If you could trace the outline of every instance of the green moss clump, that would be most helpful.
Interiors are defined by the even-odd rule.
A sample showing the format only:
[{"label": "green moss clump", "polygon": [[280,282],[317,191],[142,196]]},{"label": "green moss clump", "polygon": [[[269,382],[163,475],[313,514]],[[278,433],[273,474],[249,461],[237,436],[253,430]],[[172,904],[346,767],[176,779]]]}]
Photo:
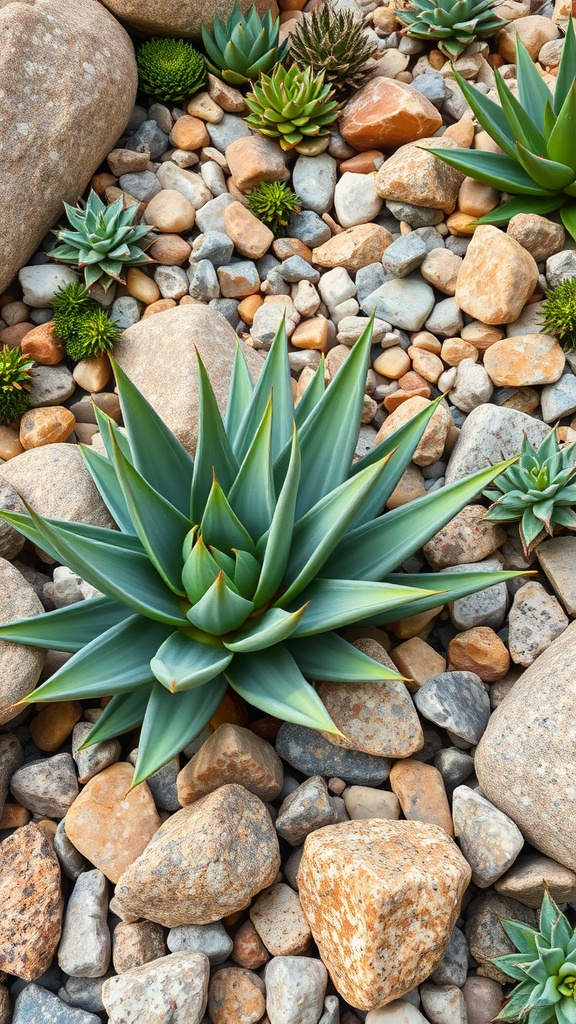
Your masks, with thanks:
[{"label": "green moss clump", "polygon": [[61,288],[55,293],[53,301],[53,320],[55,333],[65,345],[76,336],[83,318],[97,306],[83,283],[78,281]]},{"label": "green moss clump", "polygon": [[542,304],[542,325],[545,331],[555,337],[565,351],[573,351],[576,347],[576,277],[562,282],[561,284],[547,292],[546,296]]},{"label": "green moss clump", "polygon": [[137,55],[137,64],[139,80],[139,88],[146,94],[164,102],[179,103],[195,94],[206,84],[207,70],[203,56],[189,43],[182,39],[156,38],[144,43],[140,48]]},{"label": "green moss clump", "polygon": [[28,408],[30,404],[31,369],[35,362],[22,353],[20,349],[5,345],[0,351],[0,424],[4,425],[18,420]]},{"label": "green moss clump", "polygon": [[249,206],[252,213],[272,230],[276,237],[282,235],[292,215],[301,211],[300,198],[297,194],[290,190],[286,183],[279,181],[272,181],[259,183],[248,195]]},{"label": "green moss clump", "polygon": [[55,333],[64,344],[68,356],[77,363],[87,358],[98,357],[102,352],[110,353],[119,337],[120,332],[115,322],[111,320],[106,311],[94,301],[83,284],[76,282],[61,289],[55,294],[53,302],[53,319]]}]

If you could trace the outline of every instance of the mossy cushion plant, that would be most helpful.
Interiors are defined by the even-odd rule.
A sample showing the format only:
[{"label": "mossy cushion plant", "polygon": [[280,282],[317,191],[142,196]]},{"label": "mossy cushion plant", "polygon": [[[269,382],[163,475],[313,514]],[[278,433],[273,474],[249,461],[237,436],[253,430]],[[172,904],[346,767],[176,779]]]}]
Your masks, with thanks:
[{"label": "mossy cushion plant", "polygon": [[291,190],[285,182],[280,181],[260,182],[247,196],[251,212],[270,228],[276,237],[284,234],[292,216],[301,209],[299,196]]},{"label": "mossy cushion plant", "polygon": [[245,119],[249,125],[266,136],[276,139],[283,150],[291,150],[305,140],[328,134],[340,108],[329,85],[324,83],[324,71],[316,76],[311,68],[301,69],[294,63],[288,70],[279,64],[270,76],[263,74],[245,99],[251,113]]},{"label": "mossy cushion plant", "polygon": [[4,425],[17,421],[29,407],[30,403],[31,371],[35,361],[25,355],[17,348],[4,345],[0,351],[0,424]]},{"label": "mossy cushion plant", "polygon": [[117,325],[108,315],[105,309],[97,304],[91,297],[87,289],[79,282],[74,282],[56,291],[53,302],[53,320],[55,333],[64,344],[68,356],[77,362],[87,358],[97,357],[103,353],[111,353],[120,335]]},{"label": "mossy cushion plant", "polygon": [[180,103],[192,96],[205,86],[207,78],[207,68],[203,57],[191,44],[182,39],[164,38],[155,38],[142,44],[137,53],[137,63],[139,87],[145,94],[165,103]]},{"label": "mossy cushion plant", "polygon": [[256,80],[262,72],[267,72],[284,57],[288,46],[287,40],[279,45],[279,18],[273,19],[271,12],[267,11],[261,19],[253,4],[245,15],[236,1],[226,21],[221,20],[217,15],[213,19],[211,32],[206,25],[202,24],[202,38],[207,57],[208,68],[215,75],[231,85],[241,86]]},{"label": "mossy cushion plant", "polygon": [[396,17],[406,26],[405,34],[411,37],[433,42],[442,53],[451,60],[455,59],[476,39],[485,39],[509,23],[493,14],[496,0],[412,0],[408,9],[395,10]]},{"label": "mossy cushion plant", "polygon": [[494,1021],[517,1022],[524,1024],[576,1024],[576,933],[546,889],[540,912],[539,931],[519,921],[501,919],[500,924],[516,948],[516,952],[492,958],[491,963],[518,982]]},{"label": "mossy cushion plant", "polygon": [[290,57],[302,67],[310,67],[316,75],[323,71],[325,83],[333,88],[336,96],[342,98],[365,84],[369,76],[370,61],[374,53],[374,45],[367,38],[363,21],[350,10],[335,10],[333,0],[323,0],[312,13],[307,15],[299,22],[290,37]]},{"label": "mossy cushion plant", "polygon": [[254,388],[238,346],[233,369],[226,416],[223,422],[204,366],[198,359],[199,431],[194,461],[118,365],[114,365],[126,434],[98,409],[94,411],[109,458],[83,447],[86,464],[120,530],[115,530],[1,510],[0,515],[58,561],[65,563],[105,596],[0,627],[0,638],[70,652],[74,656],[26,700],[54,701],[111,697],[86,743],[104,740],[142,725],[134,785],[182,751],[209,722],[229,687],[263,713],[334,734],[339,732],[308,679],[351,683],[397,678],[397,674],[358,651],[335,631],[352,623],[385,623],[430,609],[518,574],[501,571],[409,575],[393,572],[508,466],[492,467],[383,515],[381,511],[405,471],[440,398],[357,462],[353,462],[362,415],[372,332],[370,323],[327,390],[322,364],[294,410],[285,330],[280,328]]},{"label": "mossy cushion plant", "polygon": [[566,352],[573,351],[576,347],[576,277],[564,281],[556,287],[547,292],[541,308],[542,316],[541,325],[545,332],[554,336]]}]

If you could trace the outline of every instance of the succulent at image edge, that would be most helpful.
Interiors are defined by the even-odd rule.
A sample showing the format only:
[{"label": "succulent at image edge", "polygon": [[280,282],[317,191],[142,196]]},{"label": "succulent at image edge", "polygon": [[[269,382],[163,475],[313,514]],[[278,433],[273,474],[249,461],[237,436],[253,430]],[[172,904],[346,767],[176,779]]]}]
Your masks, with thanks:
[{"label": "succulent at image edge", "polygon": [[439,50],[450,60],[454,60],[476,39],[483,39],[493,34],[509,22],[494,15],[494,8],[497,4],[497,0],[440,0],[411,0],[410,6],[406,9],[394,10],[396,17],[407,26],[404,34],[435,43]]},{"label": "succulent at image edge", "polygon": [[576,149],[574,142],[576,127],[576,40],[572,19],[568,23],[553,95],[543,80],[518,35],[516,39],[517,98],[504,81],[497,68],[494,73],[500,105],[473,86],[454,70],[454,75],[478,122],[503,152],[499,153],[466,149],[428,149],[427,151],[468,176],[513,196],[473,223],[478,224],[505,224],[517,213],[548,214],[557,211],[567,232],[576,240]]},{"label": "succulent at image edge", "polygon": [[516,948],[516,952],[492,958],[491,963],[518,982],[494,1021],[517,1022],[524,1024],[576,1024],[576,933],[545,888],[539,922],[539,931],[519,921],[500,919],[500,923],[506,934]]},{"label": "succulent at image edge", "polygon": [[198,357],[199,433],[194,460],[118,365],[114,365],[125,431],[96,407],[95,414],[108,457],[81,445],[84,460],[119,530],[44,518],[32,509],[22,513],[0,510],[0,516],[58,561],[67,565],[105,595],[0,627],[0,639],[69,652],[74,656],[25,700],[29,702],[112,697],[88,737],[86,746],[142,726],[134,786],[183,750],[211,719],[229,687],[265,714],[331,733],[339,733],[309,680],[353,683],[402,678],[356,649],[335,631],[350,624],[385,624],[427,610],[518,575],[508,571],[407,574],[394,571],[510,464],[492,467],[382,515],[381,511],[403,474],[441,397],[357,461],[353,461],[362,414],[372,332],[371,321],[329,386],[325,387],[323,363],[294,409],[286,334],[282,324],[270,349],[257,384],[253,386],[239,344],[236,351],[225,418],[221,418],[206,370]]},{"label": "succulent at image edge", "polygon": [[363,20],[350,10],[335,10],[332,0],[323,0],[314,10],[297,23],[295,30],[290,35],[290,58],[303,68],[310,67],[315,74],[324,72],[326,83],[334,89],[337,98],[345,97],[352,90],[360,88],[368,80],[370,65],[374,52],[374,44],[367,38]]},{"label": "succulent at image edge", "polygon": [[212,31],[204,23],[201,28],[202,39],[207,56],[206,61],[209,70],[224,81],[235,86],[244,85],[258,79],[260,73],[270,71],[277,62],[283,59],[288,47],[287,40],[279,45],[279,35],[280,23],[279,18],[274,19],[268,10],[261,19],[253,4],[245,15],[236,1],[226,21],[215,15],[212,24]]}]

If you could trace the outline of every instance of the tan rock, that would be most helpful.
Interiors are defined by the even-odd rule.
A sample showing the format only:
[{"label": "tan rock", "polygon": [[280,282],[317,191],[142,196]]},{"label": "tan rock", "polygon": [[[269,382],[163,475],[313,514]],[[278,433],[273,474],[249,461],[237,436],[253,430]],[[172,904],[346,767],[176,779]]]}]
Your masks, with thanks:
[{"label": "tan rock", "polygon": [[369,174],[380,169],[383,163],[385,158],[383,153],[379,150],[370,150],[358,154],[348,159],[341,162],[339,168],[341,174],[347,171],[354,173],[360,173]]},{"label": "tan rock", "polygon": [[494,682],[504,678],[510,667],[510,655],[504,643],[492,628],[484,626],[477,626],[459,634],[451,640],[448,648],[449,660],[449,671],[458,670],[476,673],[484,682]]},{"label": "tan rock", "polygon": [[0,425],[0,459],[7,461],[24,452],[24,449],[20,443],[17,431],[4,425]]},{"label": "tan rock", "polygon": [[486,324],[505,324],[515,321],[535,289],[538,279],[538,268],[533,258],[519,243],[499,229],[491,225],[482,225],[477,228],[464,258],[457,282],[456,298],[461,309]]},{"label": "tan rock", "polygon": [[483,352],[497,341],[501,340],[504,336],[504,332],[499,328],[477,321],[472,321],[471,323],[465,324],[460,333],[461,339],[473,345],[478,351]]},{"label": "tan rock", "polygon": [[141,319],[143,320],[149,317],[162,313],[170,311],[176,308],[177,304],[174,299],[164,298],[166,299],[160,299],[146,307]]},{"label": "tan rock", "polygon": [[441,126],[441,117],[436,108],[418,91],[403,83],[392,79],[378,77],[371,80],[352,97],[343,109],[339,122],[339,130],[345,141],[360,151],[375,149],[389,149],[430,136]]},{"label": "tan rock", "polygon": [[443,362],[450,366],[457,366],[465,359],[472,359],[477,363],[479,356],[478,349],[472,344],[460,338],[447,338],[443,343],[441,355]]},{"label": "tan rock", "polygon": [[422,635],[427,635],[430,631],[434,621],[442,609],[443,605],[431,610],[414,615],[406,617],[391,625],[391,630],[397,638],[403,640]]},{"label": "tan rock", "polygon": [[21,345],[22,352],[37,363],[44,365],[58,365],[65,356],[65,346],[55,333],[53,320],[34,328],[26,333]]},{"label": "tan rock", "polygon": [[459,210],[457,210],[446,218],[445,224],[451,234],[458,237],[465,237],[473,235],[476,230],[476,218]]},{"label": "tan rock", "polygon": [[499,194],[497,190],[470,177],[465,177],[458,192],[458,209],[465,214],[477,218],[484,216],[499,204]]},{"label": "tan rock", "polygon": [[430,975],[442,958],[459,911],[461,897],[470,879],[470,868],[451,839],[438,826],[418,822],[372,820],[349,822],[320,829],[307,837],[297,878],[302,905],[321,955],[337,990],[351,1005],[366,1010],[385,1005],[399,998]]},{"label": "tan rock", "polygon": [[351,820],[363,820],[375,818],[381,818],[387,820],[398,820],[400,816],[400,806],[396,795],[390,792],[366,786],[353,786],[346,787],[343,793],[343,797],[348,815]]},{"label": "tan rock", "polygon": [[325,352],[328,348],[328,329],[329,323],[326,317],[321,315],[313,318],[306,319],[297,326],[291,336],[290,341],[295,348]]},{"label": "tan rock", "polygon": [[274,235],[272,231],[239,202],[233,202],[224,209],[224,218],[227,232],[239,253],[251,259],[259,259],[268,251],[274,239]]},{"label": "tan rock", "polygon": [[449,138],[421,138],[417,144],[402,146],[385,162],[376,175],[376,188],[379,195],[386,199],[439,209],[448,214],[455,210],[459,189],[463,179],[463,174],[426,151],[429,147],[454,149],[458,148],[456,142]]},{"label": "tan rock", "polygon": [[312,262],[312,249],[306,244],[295,238],[279,238],[274,241],[272,247],[273,253],[282,261],[296,255],[300,256],[309,262]]},{"label": "tan rock", "polygon": [[253,972],[245,969],[224,967],[214,974],[210,983],[208,999],[208,1013],[213,1024],[253,1024],[262,1019],[266,1006],[264,982]]},{"label": "tan rock", "polygon": [[393,649],[390,654],[391,659],[403,676],[407,677],[407,688],[413,693],[430,678],[446,671],[446,660],[425,641],[419,637],[415,636],[405,641]]},{"label": "tan rock", "polygon": [[0,330],[0,344],[12,347],[20,347],[23,340],[30,331],[34,329],[31,322],[25,322],[12,325],[9,327],[5,327]]},{"label": "tan rock", "polygon": [[250,191],[261,182],[278,180],[285,181],[289,179],[289,173],[286,167],[286,155],[277,143],[260,135],[244,136],[234,141],[227,146],[225,154],[227,163],[234,181],[239,190],[245,193]]},{"label": "tan rock", "polygon": [[410,821],[427,822],[439,826],[453,838],[454,832],[453,825],[443,780],[439,771],[434,766],[415,760],[407,759],[398,761],[393,765],[390,775],[390,783],[392,790],[398,798],[404,816]]},{"label": "tan rock", "polygon": [[444,366],[441,359],[433,353],[410,346],[407,353],[411,359],[413,369],[424,379],[432,383],[436,383],[444,371]]},{"label": "tan rock", "polygon": [[210,964],[206,954],[177,952],[134,968],[120,975],[114,975],[105,980],[102,987],[102,1000],[110,1024],[147,1024],[160,1020],[198,1024],[202,1021],[207,1002]]},{"label": "tan rock", "polygon": [[444,247],[433,250],[426,255],[420,267],[421,276],[429,283],[445,294],[451,296],[455,294],[457,278],[462,264],[462,258]]},{"label": "tan rock", "polygon": [[195,219],[195,208],[182,193],[172,188],[164,188],[153,197],[148,204],[144,214],[144,221],[162,232],[175,233],[186,231],[193,227]]},{"label": "tan rock", "polygon": [[[122,22],[147,36],[156,35],[166,35],[191,39],[199,39],[201,34],[201,24],[210,22],[216,14],[225,19],[230,14],[229,7],[221,0],[213,0],[199,8],[196,0],[106,0],[105,6]],[[256,0],[256,9],[261,16],[269,9],[275,10],[275,6],[266,0]],[[240,6],[245,13],[250,5],[245,0],[241,0]]]},{"label": "tan rock", "polygon": [[261,295],[257,294],[253,294],[248,296],[241,301],[238,306],[238,313],[248,326],[251,326],[257,309],[263,304],[263,299]]},{"label": "tan rock", "polygon": [[330,239],[313,250],[313,262],[319,266],[327,268],[332,268],[341,266],[350,272],[354,272],[374,262],[380,262],[383,253],[393,241],[392,235],[386,228],[375,224],[365,224],[346,229],[336,234]]},{"label": "tan rock", "polygon": [[243,94],[231,86],[212,74],[208,74],[207,79],[208,91],[209,97],[225,111],[232,113],[248,113],[248,109],[245,102]]},{"label": "tan rock", "polygon": [[244,922],[236,932],[231,958],[242,967],[254,970],[264,965],[270,959],[269,954],[251,920],[249,920]]},{"label": "tan rock", "polygon": [[24,449],[30,449],[53,443],[64,442],[73,431],[75,423],[75,417],[69,410],[62,406],[51,406],[30,409],[21,417],[19,432],[20,443]]},{"label": "tan rock", "polygon": [[508,64],[516,61],[516,36],[520,38],[527,50],[532,60],[536,62],[540,50],[545,43],[557,38],[560,34],[558,28],[550,18],[535,14],[515,19],[499,31],[496,38],[498,52]]},{"label": "tan rock", "polygon": [[407,353],[399,346],[392,346],[394,347],[384,349],[382,353],[377,357],[373,364],[374,370],[383,376],[392,379],[398,379],[404,375],[411,367],[411,360]]},{"label": "tan rock", "polygon": [[1,307],[2,318],[7,326],[10,326],[27,321],[30,311],[30,307],[22,301],[9,301]]},{"label": "tan rock", "polygon": [[510,897],[527,906],[539,909],[541,905],[545,886],[547,886],[551,896],[558,903],[572,902],[576,897],[576,872],[546,857],[536,854],[528,854],[518,858],[508,872],[496,882],[495,889],[500,895]]},{"label": "tan rock", "polygon": [[168,927],[190,924],[206,924],[248,907],[253,896],[274,882],[280,865],[278,840],[268,812],[260,800],[240,785],[224,786],[171,816],[160,829],[139,858],[122,875],[117,888],[117,897],[127,910]]},{"label": "tan rock", "polygon": [[[447,434],[451,421],[450,414],[442,403],[435,411],[417,447],[413,457],[413,462],[418,466],[427,466],[438,460],[443,452]],[[375,445],[390,436],[419,412],[430,405],[430,401],[416,395],[402,404],[399,408],[389,415],[380,429],[374,441]]]},{"label": "tan rock", "polygon": [[[148,164],[150,160],[150,154],[146,152],[138,152],[131,150],[118,148],[113,150],[108,154],[106,159],[112,173],[113,180],[106,183],[107,188],[110,184],[115,184],[118,178],[123,174],[140,172],[148,169]],[[100,187],[104,184],[101,180]],[[96,188],[93,182],[92,187]]]},{"label": "tan rock", "polygon": [[187,151],[192,151],[200,148],[204,146],[210,145],[210,138],[206,129],[204,121],[197,117],[189,114],[185,114],[176,119],[170,134],[170,142],[175,148]]},{"label": "tan rock", "polygon": [[[441,342],[429,331],[422,330],[412,334],[411,339],[411,347],[415,349],[420,349],[438,355],[441,351]],[[433,250],[438,252],[446,250]]]},{"label": "tan rock", "polygon": [[250,919],[264,945],[272,956],[300,955],[309,951],[312,939],[311,932],[301,907],[297,893],[285,883],[278,883],[257,897],[250,908]]},{"label": "tan rock", "polygon": [[188,114],[207,123],[216,124],[222,120],[224,113],[223,108],[217,104],[207,92],[203,92],[196,93],[188,103],[186,109]]},{"label": "tan rock", "polygon": [[116,926],[113,933],[113,945],[112,956],[114,969],[117,974],[122,974],[131,969],[165,956],[167,952],[164,929],[159,925],[150,921],[140,921],[136,922],[120,921]]},{"label": "tan rock", "polygon": [[460,564],[481,561],[495,552],[504,542],[506,538],[505,531],[497,524],[485,520],[486,508],[481,505],[468,505],[424,545],[424,554],[432,569],[437,570]]},{"label": "tan rock", "polygon": [[384,757],[406,757],[423,746],[424,738],[418,716],[406,687],[400,680],[387,680],[380,682],[355,683],[353,687],[347,684],[331,683],[317,683],[317,691],[334,722],[343,733],[343,737],[325,733],[327,739],[334,745]]},{"label": "tan rock", "polygon": [[[462,990],[466,1006],[468,1024],[489,1024],[496,1016],[503,1006],[504,998],[502,986],[492,979],[478,975],[469,975]],[[508,0],[507,6],[515,1]]]},{"label": "tan rock", "polygon": [[[420,469],[412,463],[408,467],[386,503],[387,509],[394,509],[424,495],[426,491],[424,484],[424,478]],[[412,397],[408,394],[407,398]]]},{"label": "tan rock", "polygon": [[510,221],[507,228],[507,233],[521,244],[537,261],[544,260],[563,249],[566,233],[562,225],[536,214],[517,214]]},{"label": "tan rock", "polygon": [[126,274],[126,289],[128,294],[147,305],[157,301],[161,298],[161,293],[159,288],[153,278],[137,267],[130,267]]},{"label": "tan rock", "polygon": [[103,352],[98,356],[86,358],[77,363],[73,370],[73,377],[78,386],[91,393],[99,393],[105,389],[110,379],[111,373],[111,366],[107,354]]},{"label": "tan rock", "polygon": [[170,234],[166,233],[159,236],[147,252],[156,262],[161,265],[173,266],[185,264],[190,256],[192,246],[177,234]]},{"label": "tan rock", "polygon": [[119,762],[105,769],[87,783],[66,814],[66,833],[71,842],[93,865],[101,870],[111,881],[116,882],[129,865],[140,855],[160,827],[160,821],[148,785],[144,782],[130,790],[134,771],[131,765],[125,762]]},{"label": "tan rock", "polygon": [[518,387],[529,385],[548,384],[557,381],[562,374],[565,363],[565,357],[562,349],[557,340],[550,335],[540,334],[525,334],[503,339],[492,345],[484,355],[484,367],[495,385]]},{"label": "tan rock", "polygon": [[20,828],[0,844],[0,903],[2,910],[0,917],[0,970],[25,980],[36,980],[47,970],[55,954],[61,933],[63,904],[59,864],[52,845],[35,823]]},{"label": "tan rock", "polygon": [[30,722],[30,734],[33,741],[40,750],[52,752],[58,750],[71,734],[74,726],[82,716],[82,705],[76,701],[63,701],[51,704],[46,704]]},{"label": "tan rock", "polygon": [[272,746],[249,730],[237,725],[227,723],[220,726],[178,774],[178,798],[183,807],[228,783],[238,783],[264,801],[274,800],[281,792],[283,781],[283,764]]}]

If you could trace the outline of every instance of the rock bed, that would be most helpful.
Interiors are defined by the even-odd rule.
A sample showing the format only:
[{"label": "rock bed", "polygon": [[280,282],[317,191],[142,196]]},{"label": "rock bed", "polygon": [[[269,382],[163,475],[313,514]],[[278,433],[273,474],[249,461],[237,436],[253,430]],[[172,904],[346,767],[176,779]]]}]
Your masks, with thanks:
[{"label": "rock bed", "polygon": [[[497,915],[535,923],[544,878],[558,902],[576,904],[576,851],[571,823],[574,712],[573,675],[576,539],[562,535],[541,544],[529,562],[536,574],[383,629],[348,631],[358,647],[414,682],[320,687],[321,696],[349,742],[341,747],[302,727],[248,718],[242,702],[227,700],[210,730],[148,782],[129,792],[136,736],[79,749],[101,705],[71,702],[0,715],[0,837],[0,1022],[74,1024],[127,1021],[297,1024],[487,1024],[501,1007],[505,978],[488,958],[510,950]],[[285,314],[296,401],[324,353],[328,380],[342,364],[372,311],[376,318],[359,453],[389,434],[442,391],[446,394],[388,506],[395,507],[518,451],[524,433],[536,444],[558,420],[562,440],[575,440],[576,361],[539,327],[540,300],[546,289],[576,275],[574,246],[554,220],[519,214],[505,230],[468,224],[495,204],[498,195],[440,164],[415,144],[470,145],[474,130],[463,98],[440,53],[398,35],[389,8],[365,5],[378,50],[379,75],[343,113],[339,133],[288,156],[244,125],[242,95],[215,79],[183,110],[136,105],[126,132],[91,183],[109,201],[124,192],[156,230],[150,270],[130,269],[126,283],[104,298],[124,333],[117,355],[183,438],[194,438],[195,408],[181,401],[190,384],[189,341],[199,326],[213,377],[229,354],[232,328],[251,346],[254,369]],[[45,514],[106,525],[109,521],[72,442],[100,443],[90,399],[118,419],[119,409],[106,359],[67,366],[49,325],[53,292],[76,275],[49,262],[50,237],[1,298],[0,343],[19,345],[37,361],[31,407],[17,430],[0,426],[0,502],[19,508],[18,493]],[[445,833],[455,837],[465,859],[454,863],[453,890],[409,896],[414,857],[398,853],[400,935],[374,921],[367,937],[377,955],[359,955],[349,934],[359,899],[371,900],[370,860],[389,848],[401,818],[413,823],[412,843],[432,879],[447,880]],[[4,524],[0,528],[1,615],[5,620],[86,599],[93,591],[65,567],[52,568]],[[410,571],[447,568],[528,568],[516,531],[482,521],[483,505],[467,507],[405,566]],[[506,0],[506,16],[515,18],[491,55],[485,43],[473,44],[455,66],[490,91],[495,64],[509,78],[516,29],[546,72],[558,66],[564,3],[531,15],[527,3]],[[288,180],[303,202],[285,237],[277,239],[247,211],[245,195],[259,180]],[[62,656],[1,644],[0,708],[21,697],[62,662]],[[419,921],[432,900],[436,940],[448,950],[428,980],[417,974]],[[461,915],[454,921],[454,894],[472,872]],[[365,819],[381,819],[369,851],[363,844]],[[392,995],[403,997],[382,1010],[365,1009]],[[327,920],[315,893],[329,891]],[[328,826],[349,821],[345,833]],[[392,962],[399,981],[386,976]]]}]

